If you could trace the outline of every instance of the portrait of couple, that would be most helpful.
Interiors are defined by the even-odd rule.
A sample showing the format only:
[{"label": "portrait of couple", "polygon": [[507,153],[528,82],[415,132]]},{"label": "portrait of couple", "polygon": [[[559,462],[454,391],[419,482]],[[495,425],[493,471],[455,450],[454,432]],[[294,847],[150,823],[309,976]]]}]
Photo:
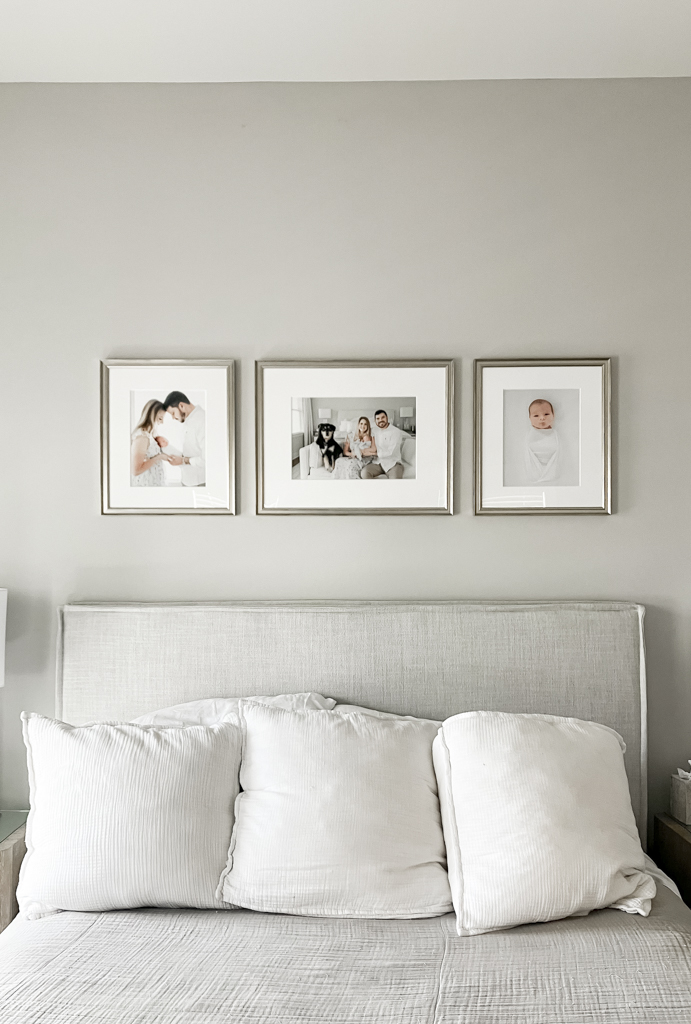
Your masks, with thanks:
[{"label": "portrait of couple", "polygon": [[[163,400],[151,398],[145,402],[131,436],[131,486],[146,487],[182,486],[195,488],[206,486],[205,410],[198,402],[194,404],[184,392],[171,391]],[[173,446],[165,435],[166,423],[172,428],[178,439],[179,447]]]},{"label": "portrait of couple", "polygon": [[329,423],[320,423],[317,428],[316,443],[321,452],[324,468],[333,474],[334,479],[346,480],[387,478],[392,479],[402,479],[404,470],[402,455],[402,444],[407,435],[400,429],[390,422],[386,410],[379,409],[374,413],[374,427],[367,416],[360,417],[355,428],[347,434],[342,445],[335,440],[336,426]]}]

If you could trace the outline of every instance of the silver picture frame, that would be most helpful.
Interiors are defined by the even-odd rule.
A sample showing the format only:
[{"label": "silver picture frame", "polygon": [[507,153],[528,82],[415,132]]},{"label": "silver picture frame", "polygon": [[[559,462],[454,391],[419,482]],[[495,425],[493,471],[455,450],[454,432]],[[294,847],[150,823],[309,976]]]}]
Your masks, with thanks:
[{"label": "silver picture frame", "polygon": [[[607,515],[612,514],[612,461],[611,438],[612,401],[611,392],[611,358],[512,359],[474,360],[474,511],[476,515]],[[485,395],[486,388],[485,371],[495,369],[527,369],[553,368],[564,370],[586,368],[600,368],[602,378],[592,386],[593,400],[599,401],[601,418],[599,434],[598,479],[591,482],[591,491],[597,490],[600,500],[581,504],[550,504],[543,494],[543,505],[527,503],[537,495],[521,495],[519,501],[509,493],[500,497],[487,495],[485,484],[488,455],[484,437]],[[493,463],[497,463],[497,453],[493,454]],[[536,490],[528,487],[523,490]],[[562,374],[561,379],[568,379]]]},{"label": "silver picture frame", "polygon": [[[259,515],[453,515],[454,423],[454,363],[452,359],[424,360],[261,360],[255,363],[256,511]],[[443,423],[445,452],[443,466],[443,480],[439,480],[439,493],[443,492],[445,498],[438,504],[384,506],[376,503],[377,490],[388,485],[381,483],[358,485],[373,489],[368,493],[363,490],[363,497],[370,503],[355,507],[312,505],[297,506],[276,504],[267,500],[268,469],[265,449],[266,431],[265,427],[266,375],[269,371],[294,370],[383,370],[437,370],[443,373],[443,409],[437,410],[439,421]],[[371,393],[363,390],[362,395]]]},{"label": "silver picture frame", "polygon": [[[102,359],[100,366],[100,404],[101,494],[101,515],[236,515],[236,422],[235,379],[235,361],[231,359],[157,359]],[[118,369],[158,368],[219,370],[218,385],[224,388],[226,399],[226,412],[219,415],[219,425],[225,432],[226,455],[219,462],[219,468],[226,484],[223,498],[204,501],[194,507],[187,505],[163,507],[145,507],[115,503],[113,493],[113,483],[111,475],[111,371]]]}]

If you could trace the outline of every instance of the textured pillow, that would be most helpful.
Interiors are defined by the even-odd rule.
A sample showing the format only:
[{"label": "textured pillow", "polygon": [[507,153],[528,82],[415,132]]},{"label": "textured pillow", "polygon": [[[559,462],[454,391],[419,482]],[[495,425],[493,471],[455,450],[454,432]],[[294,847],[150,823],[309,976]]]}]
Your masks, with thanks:
[{"label": "textured pillow", "polygon": [[335,704],[333,711],[340,714],[346,714],[357,713],[382,719],[391,719],[417,721],[425,722],[434,725],[437,730],[442,723],[438,721],[406,715],[404,716],[372,709],[362,706],[346,704]]},{"label": "textured pillow", "polygon": [[470,712],[446,720],[433,744],[434,762],[438,781],[450,880],[459,935],[469,935],[534,922],[554,920],[610,906],[647,916],[656,885],[647,873],[634,818],[623,761],[623,740],[612,730],[599,724],[552,716]]},{"label": "textured pillow", "polygon": [[[224,698],[210,698],[187,702],[151,712],[132,719],[134,723],[161,726],[212,725],[221,723],[230,717],[236,722],[240,697],[226,697]],[[274,696],[257,696],[249,698],[254,701],[295,710],[308,708],[329,710],[334,707],[336,701],[314,692],[299,693]]]},{"label": "textured pillow", "polygon": [[218,726],[163,729],[129,724],[97,724],[75,727],[31,713],[22,715],[28,758],[31,806],[26,833],[27,853],[23,862],[17,896],[21,913],[30,919],[61,911],[98,911],[146,906],[224,908],[215,894],[228,854],[238,782],[242,737],[238,719]]},{"label": "textured pillow", "polygon": [[452,910],[431,747],[438,726],[421,720],[385,718],[320,711],[292,712],[243,700],[240,705],[245,737],[241,773],[242,792],[238,800],[230,858],[218,891],[226,901],[255,910],[313,916],[384,918],[414,918],[440,915]]}]

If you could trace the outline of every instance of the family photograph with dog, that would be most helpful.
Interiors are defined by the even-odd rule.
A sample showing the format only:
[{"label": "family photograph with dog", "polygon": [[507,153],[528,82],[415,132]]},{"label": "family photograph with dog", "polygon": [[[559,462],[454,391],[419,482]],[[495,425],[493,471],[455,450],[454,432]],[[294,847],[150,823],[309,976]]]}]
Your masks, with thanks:
[{"label": "family photograph with dog", "polygon": [[416,400],[412,397],[384,397],[380,398],[296,398],[292,399],[293,463],[293,477],[297,479],[346,481],[415,479],[416,417]]}]

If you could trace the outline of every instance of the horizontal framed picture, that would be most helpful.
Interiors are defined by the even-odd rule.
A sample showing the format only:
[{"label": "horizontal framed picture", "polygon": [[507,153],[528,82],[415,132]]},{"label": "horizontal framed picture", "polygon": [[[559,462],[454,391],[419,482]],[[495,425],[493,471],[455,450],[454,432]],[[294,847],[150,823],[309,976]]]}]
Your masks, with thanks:
[{"label": "horizontal framed picture", "polygon": [[475,514],[611,514],[611,382],[610,359],[532,360],[476,360],[475,367]]},{"label": "horizontal framed picture", "polygon": [[453,418],[453,363],[449,360],[434,361],[328,362],[260,362],[256,363],[257,509],[258,514],[452,514]]},{"label": "horizontal framed picture", "polygon": [[102,514],[235,514],[234,466],[234,365],[232,360],[156,360],[109,360],[101,363],[101,466]]}]

